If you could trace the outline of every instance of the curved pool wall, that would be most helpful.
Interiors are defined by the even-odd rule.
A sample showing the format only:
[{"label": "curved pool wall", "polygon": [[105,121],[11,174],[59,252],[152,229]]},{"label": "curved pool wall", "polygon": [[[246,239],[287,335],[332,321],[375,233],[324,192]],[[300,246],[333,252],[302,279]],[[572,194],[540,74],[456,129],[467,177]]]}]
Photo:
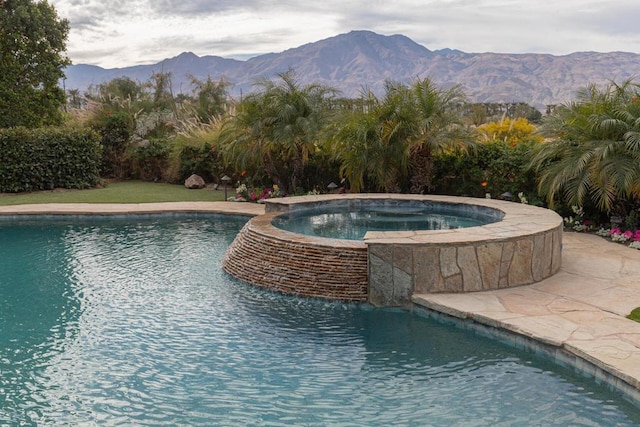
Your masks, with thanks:
[{"label": "curved pool wall", "polygon": [[288,294],[358,302],[366,302],[368,293],[367,268],[367,246],[361,241],[322,238],[303,235],[282,230],[272,225],[272,220],[280,212],[273,212],[251,218],[241,230],[225,254],[222,265],[228,273],[251,284]]},{"label": "curved pool wall", "polygon": [[[471,292],[519,286],[540,281],[556,273],[561,265],[562,218],[553,211],[524,204],[496,200],[433,195],[371,194],[342,194],[271,199],[266,202],[266,214],[251,219],[242,230],[225,255],[222,266],[230,274],[255,285],[286,293],[351,301],[366,301],[377,306],[409,306],[413,293],[456,292]],[[352,209],[375,205],[400,209],[404,206],[423,207],[429,204],[445,204],[465,212],[493,215],[498,221],[479,227],[439,230],[367,232],[363,241],[320,238],[288,232],[272,225],[273,217],[286,213],[323,207]]]}]

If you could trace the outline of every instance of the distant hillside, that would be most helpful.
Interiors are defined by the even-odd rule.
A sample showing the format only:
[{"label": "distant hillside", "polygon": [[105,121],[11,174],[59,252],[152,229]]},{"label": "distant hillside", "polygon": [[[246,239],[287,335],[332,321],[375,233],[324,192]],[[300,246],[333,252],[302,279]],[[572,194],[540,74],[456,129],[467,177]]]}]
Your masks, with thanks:
[{"label": "distant hillside", "polygon": [[450,49],[432,51],[401,35],[385,36],[367,31],[354,31],[311,43],[279,53],[266,54],[243,61],[211,56],[200,57],[190,52],[154,64],[114,69],[108,69],[82,64],[67,67],[65,88],[85,90],[90,86],[124,75],[139,81],[147,81],[153,72],[171,72],[175,92],[189,92],[191,88],[189,74],[204,80],[209,75],[215,80],[223,78],[232,84],[231,94],[235,96],[252,91],[255,80],[294,68],[301,83],[322,83],[340,89],[345,96],[357,96],[364,87],[381,94],[386,80],[409,82],[416,78],[429,77],[442,87],[461,83],[471,102],[524,102],[542,109],[545,105],[562,103],[575,99],[576,90],[590,83],[602,84],[612,80],[619,82],[626,79],[640,76],[640,54],[617,52],[603,53],[583,52],[562,56],[534,54],[467,53]]}]

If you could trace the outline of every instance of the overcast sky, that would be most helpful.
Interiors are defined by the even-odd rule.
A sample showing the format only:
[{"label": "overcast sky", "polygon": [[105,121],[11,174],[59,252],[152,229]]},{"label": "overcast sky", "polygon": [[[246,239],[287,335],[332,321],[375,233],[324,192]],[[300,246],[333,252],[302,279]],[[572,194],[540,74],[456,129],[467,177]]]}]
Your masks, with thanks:
[{"label": "overcast sky", "polygon": [[450,48],[470,52],[526,53],[548,53],[559,55],[580,51],[623,51],[640,53],[640,1],[634,0],[322,0],[311,1],[235,0],[66,0],[49,0],[60,16],[70,21],[71,28],[68,44],[68,54],[74,64],[85,63],[110,68],[154,63],[189,50],[200,56],[211,55],[240,59],[244,59],[266,53],[278,52],[354,30],[370,30],[384,35],[403,34],[431,50]]}]

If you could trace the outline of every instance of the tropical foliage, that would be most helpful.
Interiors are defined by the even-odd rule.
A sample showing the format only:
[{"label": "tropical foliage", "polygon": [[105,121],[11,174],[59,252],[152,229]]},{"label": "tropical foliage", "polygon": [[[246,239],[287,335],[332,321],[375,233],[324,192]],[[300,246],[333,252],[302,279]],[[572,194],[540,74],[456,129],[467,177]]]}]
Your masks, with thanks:
[{"label": "tropical foliage", "polygon": [[532,150],[539,144],[530,140],[515,145],[501,140],[494,140],[478,144],[473,153],[463,153],[457,150],[440,153],[434,159],[435,168],[434,193],[463,196],[499,198],[518,201],[526,200],[529,204],[542,205],[543,201],[537,196],[536,183],[536,175],[527,166]]},{"label": "tropical foliage", "polygon": [[379,98],[369,92],[365,93],[360,103],[362,107],[346,113],[333,138],[333,149],[342,174],[348,181],[353,191],[371,190],[424,192],[432,190],[432,170],[433,154],[458,147],[463,150],[473,144],[472,132],[462,125],[458,107],[463,100],[463,95],[458,86],[445,91],[438,88],[428,79],[415,81],[411,86],[387,81],[384,97]]},{"label": "tropical foliage", "polygon": [[230,115],[224,126],[222,141],[225,157],[229,163],[242,170],[259,167],[263,169],[267,176],[284,191],[293,192],[300,190],[306,167],[310,159],[320,151],[320,133],[330,122],[332,100],[337,94],[337,90],[321,85],[300,86],[297,82],[293,70],[278,74],[277,81],[265,79],[257,83],[258,90],[245,98],[237,105],[235,114]]},{"label": "tropical foliage", "polygon": [[557,108],[541,127],[541,133],[549,139],[546,143],[540,144],[530,164],[539,176],[539,190],[551,206],[559,202],[569,205],[592,205],[601,212],[627,214],[635,209],[640,198],[640,86],[630,81],[626,81],[620,84],[611,83],[604,88],[591,85],[580,91],[577,100]]},{"label": "tropical foliage", "polygon": [[92,88],[82,99],[73,101],[82,108],[70,110],[75,120],[87,124],[102,136],[101,144],[103,148],[102,176],[117,178],[135,178],[159,181],[180,182],[193,173],[198,173],[210,181],[221,168],[212,166],[211,162],[220,163],[219,155],[215,150],[219,119],[228,110],[230,103],[226,89],[228,85],[223,81],[215,82],[208,78],[204,81],[193,78],[193,96],[173,93],[170,73],[154,73],[147,82],[139,83],[127,77],[120,77]]}]

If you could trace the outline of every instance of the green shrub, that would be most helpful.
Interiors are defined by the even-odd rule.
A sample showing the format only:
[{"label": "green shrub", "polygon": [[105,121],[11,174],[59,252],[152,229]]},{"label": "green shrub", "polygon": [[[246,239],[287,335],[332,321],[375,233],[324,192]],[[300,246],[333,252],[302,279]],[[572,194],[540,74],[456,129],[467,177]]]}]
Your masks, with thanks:
[{"label": "green shrub", "polygon": [[57,188],[87,188],[95,186],[99,181],[99,165],[101,153],[98,135],[88,129],[72,128],[41,128],[31,130],[20,128],[0,129],[0,151],[2,158],[0,165],[0,192],[16,192],[46,190]]},{"label": "green shrub", "polygon": [[172,146],[168,166],[163,177],[166,182],[181,183],[192,174],[198,174],[207,182],[217,182],[223,174],[222,156],[216,144],[218,130],[214,124],[196,124],[170,140]]},{"label": "green shrub", "polygon": [[122,178],[127,178],[130,171],[130,165],[127,164],[126,159],[127,149],[132,138],[135,125],[131,114],[125,111],[99,111],[90,121],[90,127],[100,134],[100,142],[102,148],[101,176],[105,177]]},{"label": "green shrub", "polygon": [[627,317],[629,319],[638,322],[640,322],[640,306],[639,308],[635,308]]},{"label": "green shrub", "polygon": [[158,181],[162,180],[168,167],[172,146],[166,139],[153,139],[138,142],[130,151],[129,158],[132,170],[131,171],[132,177],[138,179],[146,181]]},{"label": "green shrub", "polygon": [[185,145],[181,146],[178,152],[179,164],[179,181],[182,182],[192,174],[199,174],[205,181],[210,182],[215,181],[219,176],[221,169],[221,155],[207,142],[199,146]]},{"label": "green shrub", "polygon": [[513,146],[505,142],[496,141],[480,144],[475,153],[462,153],[458,151],[452,151],[437,155],[434,159],[435,173],[435,192],[441,194],[477,197],[484,197],[489,194],[494,198],[498,198],[505,193],[511,193],[514,201],[518,201],[518,194],[522,193],[530,204],[542,204],[537,194],[536,187],[535,174],[526,168],[532,146],[536,143],[532,142],[519,143]]}]

